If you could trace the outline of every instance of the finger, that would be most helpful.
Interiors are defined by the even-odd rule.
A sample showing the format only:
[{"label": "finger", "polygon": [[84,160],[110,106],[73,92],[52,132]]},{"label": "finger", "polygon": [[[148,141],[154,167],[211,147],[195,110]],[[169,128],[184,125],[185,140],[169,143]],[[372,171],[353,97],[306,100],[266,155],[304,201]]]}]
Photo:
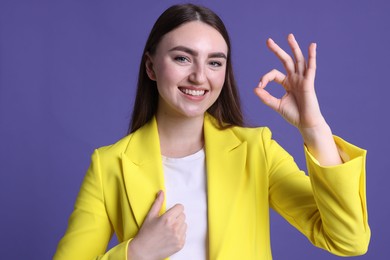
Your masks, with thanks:
[{"label": "finger", "polygon": [[267,45],[270,50],[280,59],[283,64],[284,67],[288,73],[294,73],[295,71],[295,67],[294,62],[290,55],[289,55],[281,48],[270,38],[267,41]]},{"label": "finger", "polygon": [[286,78],[286,77],[283,73],[275,69],[272,70],[264,75],[263,76],[261,79],[258,87],[263,88],[265,88],[269,82],[274,81],[279,84],[281,84],[284,88],[285,86],[284,82]]},{"label": "finger", "polygon": [[280,104],[281,100],[277,98],[272,95],[267,91],[265,89],[269,82],[274,81],[279,84],[281,84],[286,90],[285,84],[283,84],[286,77],[284,74],[279,71],[275,69],[266,74],[262,77],[259,84],[257,88],[255,88],[255,93],[260,99],[263,103],[275,110],[278,111]]},{"label": "finger", "polygon": [[180,214],[184,214],[184,206],[181,204],[176,204],[164,213],[164,217],[167,218],[174,218],[176,219]]},{"label": "finger", "polygon": [[177,226],[177,230],[182,234],[185,234],[187,230],[187,223],[185,221],[185,216],[186,215],[182,214],[176,219],[175,225]]},{"label": "finger", "polygon": [[179,240],[178,242],[179,244],[179,249],[183,248],[185,244],[186,240],[187,224],[185,223],[183,223],[178,226],[176,235]]},{"label": "finger", "polygon": [[184,221],[184,223],[181,223],[178,229],[179,234],[181,234],[185,242],[185,240],[187,229],[187,225]]},{"label": "finger", "polygon": [[256,94],[264,104],[268,106],[276,111],[278,111],[280,104],[280,99],[278,99],[270,94],[269,92],[262,88],[255,88],[255,92]]},{"label": "finger", "polygon": [[316,70],[316,52],[317,44],[315,43],[311,43],[313,44],[310,44],[309,48],[308,65],[306,75],[309,78],[313,81],[314,81]]},{"label": "finger", "polygon": [[155,200],[148,213],[147,218],[150,218],[159,217],[159,213],[162,207],[164,200],[164,192],[160,190],[157,194],[157,196]]},{"label": "finger", "polygon": [[288,37],[288,42],[291,48],[296,62],[295,64],[295,68],[296,72],[302,75],[305,71],[305,67],[306,65],[304,56],[300,48],[298,43],[295,38],[293,34],[289,34]]},{"label": "finger", "polygon": [[183,213],[182,213],[176,217],[176,222],[179,223],[185,223],[186,217],[187,216]]}]

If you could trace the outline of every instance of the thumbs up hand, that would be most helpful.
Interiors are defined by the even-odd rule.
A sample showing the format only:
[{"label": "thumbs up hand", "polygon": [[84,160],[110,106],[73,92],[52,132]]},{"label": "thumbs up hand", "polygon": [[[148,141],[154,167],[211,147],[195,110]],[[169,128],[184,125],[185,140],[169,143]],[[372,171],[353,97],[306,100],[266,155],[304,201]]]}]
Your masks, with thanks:
[{"label": "thumbs up hand", "polygon": [[138,233],[129,244],[128,253],[128,258],[132,260],[136,260],[140,259],[145,260],[160,260],[168,257],[182,249],[185,243],[185,239],[187,226],[185,220],[184,208],[182,204],[177,204],[168,210],[163,215],[159,216],[159,213],[164,201],[164,195],[163,191],[159,191],[156,198],[147,215]]}]

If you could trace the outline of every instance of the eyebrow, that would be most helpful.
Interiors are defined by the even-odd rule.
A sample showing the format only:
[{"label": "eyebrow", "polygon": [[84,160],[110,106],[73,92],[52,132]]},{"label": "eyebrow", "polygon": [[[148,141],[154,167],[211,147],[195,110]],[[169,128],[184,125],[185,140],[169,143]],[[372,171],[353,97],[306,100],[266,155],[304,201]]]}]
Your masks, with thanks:
[{"label": "eyebrow", "polygon": [[[194,50],[184,46],[177,46],[169,50],[170,52],[175,51],[180,51],[185,52],[193,56],[198,56],[198,52]],[[213,52],[208,55],[209,58],[222,58],[227,59],[227,56],[222,52]]]}]

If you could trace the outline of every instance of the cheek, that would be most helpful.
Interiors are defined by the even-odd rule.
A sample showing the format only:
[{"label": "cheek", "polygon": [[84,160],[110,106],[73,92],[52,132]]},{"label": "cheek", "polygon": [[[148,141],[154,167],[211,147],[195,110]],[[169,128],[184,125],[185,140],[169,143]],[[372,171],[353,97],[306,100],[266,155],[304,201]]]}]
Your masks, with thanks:
[{"label": "cheek", "polygon": [[158,66],[156,72],[156,76],[157,82],[159,82],[165,84],[179,83],[186,75],[185,71],[182,70],[184,69],[179,69],[179,68],[171,64],[161,64],[161,66]]},{"label": "cheek", "polygon": [[218,89],[222,89],[223,86],[225,81],[225,77],[226,73],[224,71],[220,71],[222,72],[219,72],[213,75],[212,79],[213,85],[214,88]]}]

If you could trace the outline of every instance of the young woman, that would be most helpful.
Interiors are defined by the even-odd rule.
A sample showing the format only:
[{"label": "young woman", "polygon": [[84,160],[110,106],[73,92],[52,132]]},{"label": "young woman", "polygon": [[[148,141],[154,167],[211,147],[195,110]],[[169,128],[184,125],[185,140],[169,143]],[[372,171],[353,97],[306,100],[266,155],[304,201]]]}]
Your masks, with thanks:
[{"label": "young woman", "polygon": [[[365,151],[333,136],[330,128],[321,114],[314,89],[316,66],[316,44],[310,44],[307,63],[293,34],[287,37],[293,54],[292,58],[269,38],[267,44],[284,65],[287,74],[274,70],[264,75],[255,91],[260,100],[278,112],[289,122],[298,128],[304,140],[309,177],[298,169],[291,156],[272,139],[268,128],[245,128],[232,69],[230,41],[221,19],[209,9],[191,4],[171,6],[157,20],[147,41],[141,62],[136,100],[129,135],[113,145],[97,149],[92,156],[92,161],[83,183],[65,235],[59,243],[54,259],[165,259],[272,259],[269,232],[269,207],[273,208],[317,246],[339,255],[358,255],[366,252],[370,238],[365,195]],[[264,89],[271,80],[284,86],[286,94],[278,100]],[[115,231],[120,243],[106,253],[106,247]]]}]

